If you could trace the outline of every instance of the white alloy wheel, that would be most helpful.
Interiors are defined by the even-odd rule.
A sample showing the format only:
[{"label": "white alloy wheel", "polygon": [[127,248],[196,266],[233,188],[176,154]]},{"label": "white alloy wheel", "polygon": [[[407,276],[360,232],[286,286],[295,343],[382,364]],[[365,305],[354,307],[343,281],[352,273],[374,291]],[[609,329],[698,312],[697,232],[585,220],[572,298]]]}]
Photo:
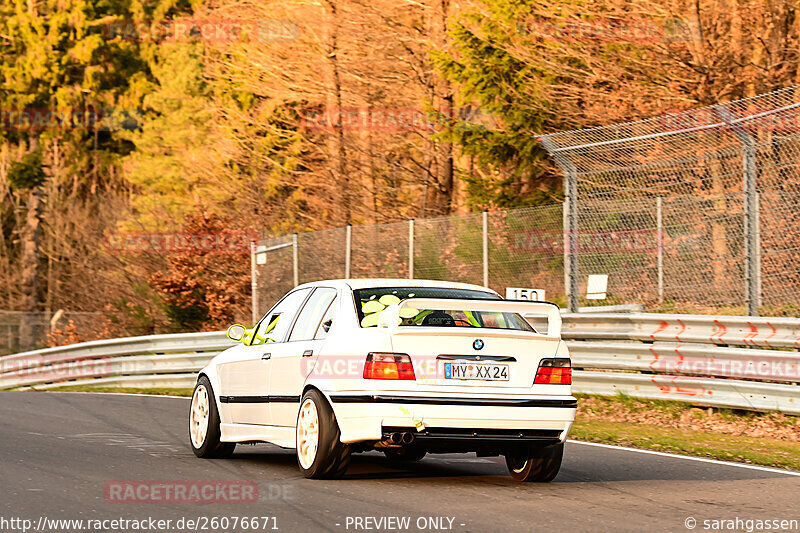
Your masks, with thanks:
[{"label": "white alloy wheel", "polygon": [[306,469],[310,469],[316,458],[319,441],[319,418],[317,408],[314,401],[308,397],[303,403],[300,410],[297,427],[297,453],[299,461],[302,467]]},{"label": "white alloy wheel", "polygon": [[198,449],[202,447],[206,439],[209,425],[209,397],[208,392],[205,386],[201,384],[195,390],[192,400],[190,419],[190,436],[194,447]]}]

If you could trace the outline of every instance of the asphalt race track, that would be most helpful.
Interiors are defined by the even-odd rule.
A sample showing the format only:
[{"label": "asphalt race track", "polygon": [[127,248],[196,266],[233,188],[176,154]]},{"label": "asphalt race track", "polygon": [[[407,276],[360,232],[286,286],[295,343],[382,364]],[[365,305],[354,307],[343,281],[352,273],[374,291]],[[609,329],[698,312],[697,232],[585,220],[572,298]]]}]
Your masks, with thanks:
[{"label": "asphalt race track", "polygon": [[[477,459],[472,455],[429,456],[411,467],[393,467],[378,453],[355,455],[346,479],[335,481],[304,480],[296,466],[294,452],[270,446],[239,446],[233,459],[207,460],[195,458],[187,442],[188,399],[102,394],[0,392],[2,427],[0,434],[0,530],[22,531],[3,519],[30,519],[34,525],[41,519],[146,519],[179,520],[219,517],[275,517],[266,530],[297,531],[687,531],[686,518],[696,519],[695,531],[704,531],[704,520],[750,520],[799,519],[800,477],[783,473],[568,442],[561,474],[552,484],[517,484],[508,476],[502,459]],[[109,483],[135,480],[169,483],[178,480],[254,481],[258,488],[257,503],[109,503],[106,490]],[[409,517],[409,527],[399,526],[387,517]],[[170,527],[169,531],[204,529]]]}]

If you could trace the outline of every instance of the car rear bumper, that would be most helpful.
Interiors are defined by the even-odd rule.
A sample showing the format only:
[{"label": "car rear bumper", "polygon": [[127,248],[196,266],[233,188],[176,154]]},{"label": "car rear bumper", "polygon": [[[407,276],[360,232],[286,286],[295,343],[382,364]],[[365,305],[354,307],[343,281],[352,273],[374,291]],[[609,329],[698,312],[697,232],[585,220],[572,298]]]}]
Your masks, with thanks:
[{"label": "car rear bumper", "polygon": [[340,428],[342,442],[349,443],[381,440],[389,432],[403,429],[413,432],[422,442],[479,442],[483,443],[520,441],[561,442],[565,440],[575,418],[577,400],[572,397],[527,398],[521,397],[421,397],[385,394],[366,395],[334,393],[330,397]]}]

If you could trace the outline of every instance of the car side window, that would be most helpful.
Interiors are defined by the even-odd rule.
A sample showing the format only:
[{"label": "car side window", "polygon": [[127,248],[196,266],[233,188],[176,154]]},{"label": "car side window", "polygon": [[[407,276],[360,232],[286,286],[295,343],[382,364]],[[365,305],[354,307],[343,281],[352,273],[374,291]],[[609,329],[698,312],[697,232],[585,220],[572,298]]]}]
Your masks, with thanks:
[{"label": "car side window", "polygon": [[290,342],[295,341],[312,340],[323,317],[329,306],[336,296],[336,290],[328,288],[317,288],[305,304],[301,312],[289,338]]},{"label": "car side window", "polygon": [[337,301],[334,299],[331,303],[321,321],[314,338],[317,340],[326,338],[335,320]]},{"label": "car side window", "polygon": [[271,342],[283,342],[289,329],[301,306],[310,292],[311,288],[305,288],[290,293],[282,300],[262,319],[257,328],[252,345],[256,345]]}]

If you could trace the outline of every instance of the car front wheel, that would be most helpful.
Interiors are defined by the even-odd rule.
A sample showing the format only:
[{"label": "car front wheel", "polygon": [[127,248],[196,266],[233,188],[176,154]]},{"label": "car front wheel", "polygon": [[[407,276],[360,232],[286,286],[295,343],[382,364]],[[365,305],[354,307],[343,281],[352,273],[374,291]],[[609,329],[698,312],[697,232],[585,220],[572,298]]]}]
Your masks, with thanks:
[{"label": "car front wheel", "polygon": [[197,383],[192,398],[189,416],[189,434],[191,447],[197,457],[206,458],[222,458],[232,456],[236,443],[224,443],[220,441],[220,420],[211,384],[206,376],[202,376]]},{"label": "car front wheel", "polygon": [[560,469],[563,457],[564,443],[560,443],[555,445],[541,448],[524,454],[512,453],[506,454],[506,463],[510,474],[513,479],[524,482],[550,482],[556,477]]},{"label": "car front wheel", "polygon": [[350,461],[351,447],[340,442],[340,431],[333,410],[323,396],[318,391],[311,389],[303,396],[297,421],[296,433],[297,437],[296,449],[298,464],[301,471],[306,478],[322,479],[336,479],[342,477],[346,471]]}]

